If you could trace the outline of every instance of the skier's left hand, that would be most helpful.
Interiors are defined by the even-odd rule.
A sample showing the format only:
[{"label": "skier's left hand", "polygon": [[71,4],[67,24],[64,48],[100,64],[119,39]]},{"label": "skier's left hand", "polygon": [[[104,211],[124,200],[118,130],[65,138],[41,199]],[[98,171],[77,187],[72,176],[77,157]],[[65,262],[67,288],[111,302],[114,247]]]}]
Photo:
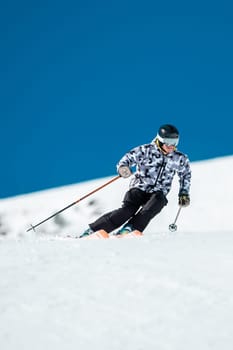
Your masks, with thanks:
[{"label": "skier's left hand", "polygon": [[184,207],[185,207],[189,206],[190,202],[190,198],[188,194],[181,194],[183,193],[179,194],[179,198],[178,202],[179,206]]}]

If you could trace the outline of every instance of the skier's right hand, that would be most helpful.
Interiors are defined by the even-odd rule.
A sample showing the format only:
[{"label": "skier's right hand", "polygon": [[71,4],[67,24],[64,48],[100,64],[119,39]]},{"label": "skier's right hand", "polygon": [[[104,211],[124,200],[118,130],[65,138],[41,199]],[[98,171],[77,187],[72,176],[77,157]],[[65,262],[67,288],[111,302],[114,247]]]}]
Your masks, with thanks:
[{"label": "skier's right hand", "polygon": [[118,170],[118,173],[121,177],[126,178],[130,177],[132,174],[132,173],[129,167],[127,166],[120,166]]}]

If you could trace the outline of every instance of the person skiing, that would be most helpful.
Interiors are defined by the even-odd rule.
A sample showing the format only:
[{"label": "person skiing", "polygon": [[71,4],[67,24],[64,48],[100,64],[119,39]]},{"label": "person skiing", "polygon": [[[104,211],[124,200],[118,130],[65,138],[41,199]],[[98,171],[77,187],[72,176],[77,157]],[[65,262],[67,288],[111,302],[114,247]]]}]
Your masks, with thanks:
[{"label": "person skiing", "polygon": [[[114,234],[121,235],[137,231],[141,233],[145,230],[149,223],[168,203],[167,196],[171,188],[173,178],[176,172],[179,178],[179,183],[178,202],[179,206],[185,207],[190,204],[190,198],[189,194],[191,181],[191,175],[190,162],[188,156],[176,149],[179,141],[179,131],[174,125],[166,124],[159,127],[157,135],[151,143],[138,146],[134,148],[123,156],[117,164],[117,172],[123,179],[132,176],[128,191],[124,195],[123,202],[121,207],[105,214],[92,223],[90,223],[88,228],[80,235],[80,238],[91,235],[97,231],[103,230],[109,233],[120,227],[120,229]],[[136,168],[134,174],[131,172],[134,167]]]}]

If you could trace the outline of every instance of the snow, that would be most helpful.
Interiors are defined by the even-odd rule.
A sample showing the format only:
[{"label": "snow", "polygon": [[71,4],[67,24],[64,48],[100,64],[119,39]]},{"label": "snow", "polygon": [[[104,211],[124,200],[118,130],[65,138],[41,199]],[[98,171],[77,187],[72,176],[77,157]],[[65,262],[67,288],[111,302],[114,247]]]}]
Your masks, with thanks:
[{"label": "snow", "polygon": [[35,233],[27,229],[101,185],[110,179],[106,178],[6,199],[0,201],[0,345],[3,350],[55,349],[148,350],[231,350],[233,345],[233,224],[231,219],[233,199],[232,175],[233,157],[225,157],[192,163],[193,174],[190,207],[182,209],[177,222],[178,230],[173,234],[167,229],[177,214],[177,182],[168,198],[170,204],[150,223],[143,238],[99,240],[64,239],[67,233],[77,235],[92,221],[102,213],[120,206],[123,195],[128,187],[128,180],[120,179],[59,215],[38,227]]}]

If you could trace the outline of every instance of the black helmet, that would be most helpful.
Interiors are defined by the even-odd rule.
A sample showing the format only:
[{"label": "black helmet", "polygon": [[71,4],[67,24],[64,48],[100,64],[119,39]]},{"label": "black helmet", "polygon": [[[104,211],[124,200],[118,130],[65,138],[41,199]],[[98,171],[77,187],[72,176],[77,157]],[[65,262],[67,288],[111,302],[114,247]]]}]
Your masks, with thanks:
[{"label": "black helmet", "polygon": [[179,132],[175,126],[168,124],[166,124],[159,127],[158,133],[156,138],[163,144],[172,145],[177,146],[179,141]]}]

